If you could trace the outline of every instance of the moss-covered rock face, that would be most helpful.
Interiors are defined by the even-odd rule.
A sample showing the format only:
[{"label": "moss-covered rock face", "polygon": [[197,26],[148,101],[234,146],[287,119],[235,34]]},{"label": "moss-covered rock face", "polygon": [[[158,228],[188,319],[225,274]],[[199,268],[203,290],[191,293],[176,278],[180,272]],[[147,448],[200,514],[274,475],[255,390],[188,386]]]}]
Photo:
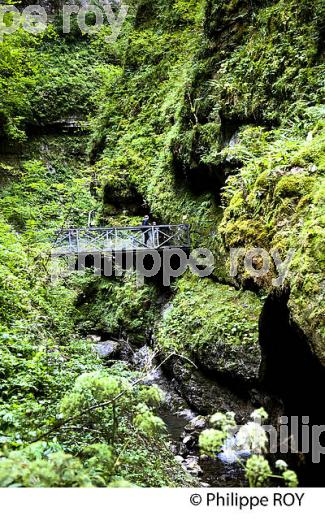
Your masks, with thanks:
[{"label": "moss-covered rock face", "polygon": [[158,291],[154,285],[146,285],[138,288],[136,278],[133,274],[127,274],[118,280],[101,279],[98,283],[88,279],[84,281],[83,295],[79,301],[80,323],[79,327],[85,333],[96,333],[117,338],[122,337],[128,338],[133,344],[141,346],[145,343],[148,332],[152,327],[157,317],[158,309],[157,303]]},{"label": "moss-covered rock face", "polygon": [[107,215],[115,215],[120,213],[123,211],[136,215],[140,213],[141,199],[137,194],[134,188],[123,171],[115,173],[111,173],[106,177],[105,186],[104,197],[105,211]]},{"label": "moss-covered rock face", "polygon": [[222,374],[246,382],[251,382],[257,379],[261,360],[258,339],[258,321],[262,306],[260,299],[252,293],[238,291],[231,287],[214,283],[209,280],[202,280],[198,282],[196,278],[189,276],[178,282],[178,290],[170,305],[165,311],[157,331],[157,342],[166,354],[174,351],[191,359],[198,363],[200,367],[212,373]]},{"label": "moss-covered rock face", "polygon": [[[323,361],[322,314],[321,302],[323,285],[321,259],[322,219],[323,146],[321,93],[322,67],[321,24],[324,2],[277,0],[273,2],[258,0],[252,2],[212,0],[191,4],[180,1],[166,0],[156,5],[132,2],[131,14],[115,50],[121,62],[110,67],[105,79],[99,116],[94,120],[92,137],[95,175],[99,174],[104,193],[112,192],[111,174],[116,171],[129,195],[132,189],[141,195],[156,220],[163,222],[187,221],[192,224],[193,244],[209,247],[216,257],[215,277],[220,281],[267,292],[273,290],[272,280],[277,277],[274,263],[268,275],[257,279],[240,269],[236,279],[229,279],[230,248],[264,248],[270,253],[276,249],[281,258],[286,258],[290,250],[296,250],[286,282],[291,290],[289,305],[293,319],[308,336],[311,346]],[[104,203],[104,214],[109,215],[110,206]]]},{"label": "moss-covered rock face", "polygon": [[[176,142],[180,130],[179,125],[190,85],[194,57],[202,41],[202,3],[174,2],[169,0],[154,6],[146,2],[130,10],[129,24],[125,25],[117,50],[121,65],[109,67],[105,76],[104,86],[100,100],[100,115],[93,120],[92,157],[96,158],[93,168],[94,174],[101,182],[104,202],[115,190],[112,175],[121,181],[122,199],[135,192],[141,195],[145,207],[149,207],[155,220],[162,223],[188,222],[196,226],[200,219],[209,233],[214,232],[213,238],[207,239],[205,243],[213,241],[213,248],[217,255],[222,250],[216,224],[221,217],[217,203],[218,191],[213,185],[213,171],[206,170],[204,182],[195,183],[185,182]],[[112,207],[111,200],[107,200],[102,213],[109,218]]]},{"label": "moss-covered rock face", "polygon": [[[286,281],[291,290],[289,304],[292,320],[298,324],[305,333],[318,356],[324,362],[324,269],[324,154],[325,134],[321,125],[310,126],[314,129],[307,135],[290,134],[288,130],[286,137],[280,131],[270,132],[260,128],[243,130],[241,143],[230,152],[244,163],[238,174],[229,180],[225,192],[226,208],[221,229],[227,247],[238,248],[242,247],[248,252],[250,248],[263,247],[269,252],[277,250],[283,260],[292,251],[293,256]],[[267,289],[272,289],[271,279],[276,274],[273,267],[272,273],[254,280],[255,283]],[[238,276],[242,282],[252,276],[243,270]]]},{"label": "moss-covered rock face", "polygon": [[226,384],[219,381],[215,374],[206,374],[201,369],[195,369],[192,364],[181,358],[175,357],[166,365],[179,393],[184,396],[193,409],[203,414],[212,414],[216,409],[225,412],[231,410],[235,413],[238,420],[248,419],[250,415],[255,409],[243,387],[239,385]]},{"label": "moss-covered rock face", "polygon": [[221,109],[222,117],[231,120],[277,122],[285,120],[288,114],[303,114],[304,109],[311,103],[319,103],[321,99],[319,90],[322,86],[322,35],[321,30],[324,7],[322,0],[315,1],[277,0],[269,2],[263,0],[243,1],[232,1],[208,0],[206,10],[207,16],[205,24],[205,31],[209,39],[211,70],[213,74],[212,88],[214,100],[218,104],[217,109]]},{"label": "moss-covered rock face", "polygon": [[3,182],[0,205],[0,209],[6,220],[18,231],[27,231],[31,233],[46,233],[50,238],[54,230],[73,225],[83,227],[87,225],[89,211],[96,208],[97,202],[91,195],[89,189],[92,180],[86,167],[86,156],[85,149],[88,137],[80,135],[52,135],[46,134],[32,137],[26,142],[19,145],[12,145],[3,142],[3,150],[0,156],[0,177]]}]

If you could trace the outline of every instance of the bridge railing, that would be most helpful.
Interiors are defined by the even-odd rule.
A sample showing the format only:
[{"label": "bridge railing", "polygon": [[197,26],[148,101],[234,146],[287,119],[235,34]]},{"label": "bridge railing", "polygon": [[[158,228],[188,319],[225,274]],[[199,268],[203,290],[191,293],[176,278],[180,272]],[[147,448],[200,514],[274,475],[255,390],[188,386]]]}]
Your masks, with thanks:
[{"label": "bridge railing", "polygon": [[182,223],[181,225],[143,226],[136,227],[96,228],[72,229],[62,230],[57,233],[57,237],[52,250],[52,254],[60,256],[74,255],[82,253],[129,251],[148,250],[153,249],[158,250],[166,248],[173,248],[190,249],[190,226]]}]

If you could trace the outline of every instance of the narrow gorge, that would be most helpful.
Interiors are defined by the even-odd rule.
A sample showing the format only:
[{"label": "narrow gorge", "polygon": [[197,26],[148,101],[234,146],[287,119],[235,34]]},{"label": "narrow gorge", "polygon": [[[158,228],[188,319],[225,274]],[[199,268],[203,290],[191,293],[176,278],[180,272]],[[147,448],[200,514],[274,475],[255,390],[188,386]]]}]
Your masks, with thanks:
[{"label": "narrow gorge", "polygon": [[[232,414],[239,425],[247,424],[256,410],[266,410],[270,424],[278,431],[281,417],[309,417],[309,426],[325,424],[322,400],[325,388],[324,307],[324,195],[324,3],[320,0],[128,0],[128,12],[118,37],[113,42],[109,23],[90,33],[81,31],[73,14],[69,34],[62,30],[62,3],[58,0],[39,1],[50,13],[46,31],[33,35],[20,28],[0,41],[0,487],[141,487],[248,486],[247,475],[240,464],[230,460],[226,444],[215,458],[201,451],[199,438],[216,413]],[[51,252],[58,230],[96,227],[123,228],[140,226],[146,214],[157,225],[190,224],[192,249],[205,248],[214,256],[213,271],[204,279],[189,270],[166,287],[159,276],[139,284],[136,272],[129,270],[114,276],[95,276],[90,262],[84,272],[65,273],[65,261],[60,259],[61,276],[53,277]],[[289,426],[287,436],[296,449],[267,456],[271,467],[280,457],[297,473],[300,486],[324,486],[324,461],[315,464]],[[111,2],[116,17],[122,2]],[[269,477],[267,485],[278,486],[280,482]],[[96,22],[90,13],[87,23],[90,27]],[[21,7],[33,4],[23,0]]]}]

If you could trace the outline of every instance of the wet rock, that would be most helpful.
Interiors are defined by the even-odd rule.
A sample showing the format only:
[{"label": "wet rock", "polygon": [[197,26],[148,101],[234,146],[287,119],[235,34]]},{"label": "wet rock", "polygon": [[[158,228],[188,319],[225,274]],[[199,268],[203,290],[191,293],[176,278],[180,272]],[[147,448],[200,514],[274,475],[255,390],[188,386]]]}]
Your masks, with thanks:
[{"label": "wet rock", "polygon": [[163,307],[162,311],[161,316],[162,314],[162,319],[166,319],[168,315],[172,310],[173,309],[173,305],[169,302]]},{"label": "wet rock", "polygon": [[188,432],[193,432],[198,430],[202,430],[207,427],[208,421],[209,420],[205,417],[201,416],[196,416],[198,417],[193,418],[188,425],[185,426],[185,431]]},{"label": "wet rock", "polygon": [[220,459],[207,457],[204,461],[201,457],[199,463],[199,464],[203,472],[204,481],[213,487],[247,487],[247,482],[244,469],[239,465],[225,465]]},{"label": "wet rock", "polygon": [[178,454],[175,458],[176,461],[180,463],[183,463],[185,459],[181,456],[179,455]]},{"label": "wet rock", "polygon": [[290,172],[291,173],[295,175],[299,174],[303,174],[305,173],[305,169],[300,167],[295,167],[291,169]]},{"label": "wet rock", "polygon": [[178,450],[179,455],[183,457],[183,459],[187,457],[189,455],[190,451],[186,445],[182,443],[180,443]]},{"label": "wet rock", "polygon": [[121,347],[119,343],[114,341],[104,341],[106,342],[101,342],[97,343],[94,347],[95,353],[96,351],[100,358],[105,359],[115,359],[119,356]]},{"label": "wet rock", "polygon": [[198,461],[198,457],[193,457],[195,456],[191,457],[188,457],[184,462],[184,466],[188,472],[194,476],[199,476],[203,474],[202,468],[199,466]]},{"label": "wet rock", "polygon": [[181,360],[175,358],[170,363],[168,367],[174,377],[174,381],[177,392],[184,396],[189,404],[196,410],[204,415],[209,415],[217,411],[224,412],[231,411],[235,412],[237,420],[243,422],[249,418],[250,414],[254,411],[254,407],[243,393],[242,389],[238,388],[238,394],[233,390],[229,389],[226,385],[220,383],[214,378],[206,375],[199,370],[197,370],[191,365],[185,363]]},{"label": "wet rock", "polygon": [[183,444],[189,449],[193,448],[194,447],[196,443],[196,439],[191,435],[186,435],[183,440]]},{"label": "wet rock", "polygon": [[245,384],[250,384],[255,383],[258,379],[262,359],[260,345],[256,344],[247,345],[239,350],[226,345],[220,341],[210,345],[208,347],[204,346],[198,350],[197,357],[197,363],[200,368],[208,372],[217,374],[221,373],[241,381]]},{"label": "wet rock", "polygon": [[[132,350],[132,363],[136,368],[141,369],[146,366],[151,367],[149,368],[154,368],[152,364],[152,354],[150,348],[146,345],[133,352]],[[125,343],[125,347],[123,348],[127,349],[127,343]]]},{"label": "wet rock", "polygon": [[176,456],[177,455],[179,455],[179,450],[177,445],[172,443],[168,443],[168,447],[171,452]]},{"label": "wet rock", "polygon": [[209,456],[204,454],[202,455],[200,455],[200,461],[205,461],[209,460]]},{"label": "wet rock", "polygon": [[97,343],[101,342],[101,337],[96,335],[88,335],[86,338],[87,340],[92,342],[93,343]]}]

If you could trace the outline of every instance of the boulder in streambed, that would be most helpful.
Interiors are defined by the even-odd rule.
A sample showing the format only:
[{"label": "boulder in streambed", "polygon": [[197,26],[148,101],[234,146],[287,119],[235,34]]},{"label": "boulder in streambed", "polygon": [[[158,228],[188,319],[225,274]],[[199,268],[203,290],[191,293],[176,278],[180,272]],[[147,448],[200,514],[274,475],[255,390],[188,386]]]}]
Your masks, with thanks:
[{"label": "boulder in streambed", "polygon": [[203,373],[210,375],[213,379],[219,376],[237,382],[235,386],[242,385],[246,387],[254,387],[258,380],[262,356],[259,341],[259,321],[263,306],[263,302],[255,293],[248,291],[240,291],[227,285],[220,284],[208,279],[200,279],[189,274],[178,281],[178,290],[170,305],[168,313],[163,315],[159,325],[156,337],[157,346],[167,355],[174,351],[182,360],[183,365],[188,365],[186,359],[192,360]]},{"label": "boulder in streambed", "polygon": [[224,384],[204,374],[199,370],[197,370],[189,363],[184,362],[181,358],[173,357],[164,367],[168,370],[174,382],[175,388],[180,395],[184,396],[192,408],[202,414],[208,415],[217,411],[226,412],[230,410],[236,412],[236,418],[241,421],[247,420],[255,408],[247,395],[242,395],[242,390],[239,388],[230,388]]},{"label": "boulder in streambed", "polygon": [[119,357],[121,349],[121,345],[117,342],[113,341],[107,341],[103,342],[99,342],[95,344],[93,348],[94,350],[98,355],[98,356],[104,360],[116,359]]},{"label": "boulder in streambed", "polygon": [[208,427],[208,417],[201,416],[197,416],[192,419],[185,427],[185,431],[187,432],[191,432],[200,431]]}]

